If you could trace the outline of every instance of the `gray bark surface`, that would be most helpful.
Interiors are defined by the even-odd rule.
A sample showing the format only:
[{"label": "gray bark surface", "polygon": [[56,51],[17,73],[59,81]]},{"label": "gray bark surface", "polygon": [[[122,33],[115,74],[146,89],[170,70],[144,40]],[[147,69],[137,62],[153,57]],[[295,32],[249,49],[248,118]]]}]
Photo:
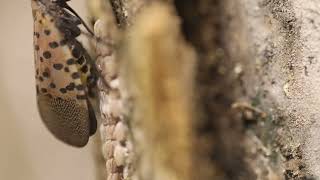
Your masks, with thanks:
[{"label": "gray bark surface", "polygon": [[[186,0],[166,1],[166,6],[173,9],[172,16],[178,18],[180,23],[179,36],[168,36],[168,39],[181,36],[183,40],[176,41],[178,47],[190,46],[196,54],[196,62],[193,69],[194,79],[191,96],[193,109],[191,121],[185,121],[185,127],[191,127],[191,135],[186,142],[192,145],[190,152],[191,170],[190,179],[318,179],[320,175],[319,151],[320,144],[319,117],[320,97],[318,93],[320,85],[319,44],[319,27],[320,5],[318,1],[312,0],[305,1],[301,0],[259,0],[255,1],[245,0],[206,0],[200,1]],[[121,59],[122,71],[132,71],[137,64],[127,63],[132,58],[139,62],[139,52],[129,54],[131,40],[134,39],[137,47],[144,43],[152,45],[161,42],[165,46],[167,41],[156,40],[151,38],[146,41],[129,37],[138,35],[144,38],[146,32],[152,37],[153,32],[143,28],[143,23],[136,18],[152,5],[152,1],[136,0],[132,1],[120,0],[110,0],[118,27],[123,33],[117,51]],[[138,170],[138,179],[159,178],[158,172],[168,173],[173,171],[163,170],[162,166],[152,166],[154,160],[147,151],[151,150],[141,144],[147,145],[148,139],[144,138],[137,139],[137,132],[142,131],[146,137],[154,135],[152,130],[143,128],[155,128],[156,132],[169,134],[172,129],[168,128],[159,132],[156,126],[143,126],[143,117],[135,114],[139,109],[139,96],[131,92],[130,85],[124,89],[131,99],[124,106],[128,105],[130,110],[128,122],[133,140],[133,147],[136,151],[136,163],[132,165]],[[170,52],[159,49],[145,48],[140,55],[146,52],[160,52],[159,56],[152,59],[156,62],[158,57],[185,57],[187,51],[182,49],[179,55],[163,56]],[[160,169],[146,170],[150,174],[141,175],[141,162]],[[132,82],[142,80],[133,76],[127,77],[131,72],[126,72],[119,78]],[[130,32],[137,22],[140,26],[140,32],[135,34]],[[161,23],[154,19],[154,26],[158,27]],[[141,124],[135,124],[137,116],[141,119]],[[178,156],[187,159],[188,153]],[[169,67],[164,73],[172,73]],[[184,171],[176,169],[176,175]],[[172,123],[172,127],[179,128],[177,124]],[[146,28],[150,28],[147,23],[151,23],[146,21]],[[172,145],[163,147],[176,148]],[[163,109],[155,103],[156,108]]]},{"label": "gray bark surface", "polygon": [[256,104],[268,114],[265,120],[256,124],[251,130],[258,139],[269,152],[264,156],[270,163],[282,178],[291,179],[317,179],[320,173],[318,158],[319,154],[319,125],[318,118],[319,100],[318,96],[319,84],[319,65],[317,61],[319,54],[319,33],[318,24],[319,10],[317,1],[245,1],[231,2],[226,5],[226,12],[232,20],[228,22],[229,33],[224,40],[230,55],[237,66],[242,67],[241,80],[245,98],[249,101]]}]

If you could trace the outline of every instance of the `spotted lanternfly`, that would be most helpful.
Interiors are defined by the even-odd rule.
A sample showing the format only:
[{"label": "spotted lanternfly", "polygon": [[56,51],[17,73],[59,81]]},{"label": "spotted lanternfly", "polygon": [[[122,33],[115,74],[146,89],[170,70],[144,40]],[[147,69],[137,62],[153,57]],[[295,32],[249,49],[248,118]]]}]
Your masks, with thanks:
[{"label": "spotted lanternfly", "polygon": [[82,23],[88,29],[81,19],[65,2],[69,0],[32,0],[32,9],[34,20],[34,50],[36,77],[37,103],[40,115],[44,123],[53,135],[64,142],[71,145],[79,147],[85,146],[88,142],[89,136],[94,134],[97,127],[97,123],[90,98],[94,91],[97,78],[95,67],[86,51],[81,44],[76,38],[82,33],[78,26]]}]

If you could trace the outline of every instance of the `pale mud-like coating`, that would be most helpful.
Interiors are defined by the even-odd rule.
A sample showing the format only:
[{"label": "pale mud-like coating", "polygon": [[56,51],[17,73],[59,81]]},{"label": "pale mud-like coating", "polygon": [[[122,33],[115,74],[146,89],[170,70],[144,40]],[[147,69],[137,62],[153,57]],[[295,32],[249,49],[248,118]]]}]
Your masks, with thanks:
[{"label": "pale mud-like coating", "polygon": [[[57,26],[57,21],[64,22],[63,17],[57,17],[49,13],[47,5],[42,4],[42,2],[35,0],[32,5],[34,20],[34,39],[36,79],[36,86],[39,111],[42,119],[50,131],[59,139],[71,145],[83,147],[88,141],[89,136],[95,132],[96,128],[96,120],[91,105],[88,100],[88,93],[91,89],[93,82],[89,82],[93,76],[91,75],[92,69],[87,59],[87,54],[80,44],[75,38],[78,34],[63,34]],[[77,24],[71,24],[70,31],[77,30]],[[57,7],[55,11],[63,11],[62,8]],[[63,29],[68,30],[69,26]],[[54,15],[60,15],[59,12]]]}]

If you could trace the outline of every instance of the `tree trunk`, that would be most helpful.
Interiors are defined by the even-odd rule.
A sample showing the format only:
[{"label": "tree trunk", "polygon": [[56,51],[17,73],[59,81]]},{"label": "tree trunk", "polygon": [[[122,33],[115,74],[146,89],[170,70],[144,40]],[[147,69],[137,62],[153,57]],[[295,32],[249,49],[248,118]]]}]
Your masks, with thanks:
[{"label": "tree trunk", "polygon": [[[318,46],[318,34],[320,10],[316,1],[288,0],[259,0],[255,1],[245,0],[185,0],[165,1],[129,0],[90,1],[93,16],[100,21],[95,24],[95,34],[103,40],[98,43],[98,64],[105,80],[100,82],[101,96],[101,112],[104,119],[101,130],[104,141],[103,149],[107,165],[107,179],[175,180],[198,179],[204,180],[219,179],[317,179],[320,175],[320,164],[318,160],[320,145],[318,128],[320,124],[318,112],[320,100],[317,95],[320,83],[319,79]],[[106,5],[94,4],[98,2]]]}]

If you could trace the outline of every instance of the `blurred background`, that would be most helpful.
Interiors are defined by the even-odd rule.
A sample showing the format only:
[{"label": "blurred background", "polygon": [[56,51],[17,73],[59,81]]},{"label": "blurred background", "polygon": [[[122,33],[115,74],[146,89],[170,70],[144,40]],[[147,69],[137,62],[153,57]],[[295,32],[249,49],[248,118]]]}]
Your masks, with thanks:
[{"label": "blurred background", "polygon": [[[35,86],[33,56],[33,24],[30,0],[1,0],[0,13],[1,23],[0,34],[2,41],[0,45],[0,128],[0,179],[15,180],[47,180],[68,179],[89,180],[94,179],[95,175],[94,162],[93,158],[92,137],[87,146],[81,149],[68,146],[57,140],[49,133],[39,117],[36,107]],[[84,0],[75,0],[69,4],[86,20]]]}]

